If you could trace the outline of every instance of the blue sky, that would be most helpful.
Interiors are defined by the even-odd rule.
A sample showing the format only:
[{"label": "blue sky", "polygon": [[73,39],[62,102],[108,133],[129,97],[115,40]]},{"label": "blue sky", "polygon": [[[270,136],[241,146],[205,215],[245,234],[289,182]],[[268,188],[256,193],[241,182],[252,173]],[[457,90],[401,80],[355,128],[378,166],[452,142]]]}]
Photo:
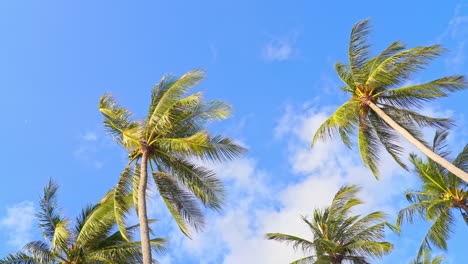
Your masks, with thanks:
[{"label": "blue sky", "polygon": [[[141,117],[146,112],[151,87],[166,73],[180,74],[199,68],[207,69],[207,80],[197,88],[206,91],[206,97],[224,99],[235,107],[235,118],[210,126],[214,131],[227,134],[248,146],[251,151],[243,158],[216,168],[226,184],[230,200],[222,214],[209,213],[207,232],[195,236],[191,241],[181,236],[156,198],[152,201],[151,215],[162,220],[156,227],[159,235],[171,239],[170,251],[158,258],[164,263],[285,263],[301,256],[283,245],[263,240],[264,232],[287,232],[301,235],[308,234],[299,221],[299,215],[311,213],[314,207],[326,205],[342,183],[360,183],[363,187],[363,198],[369,202],[364,210],[385,210],[392,215],[405,204],[401,191],[416,185],[413,175],[404,172],[391,161],[384,161],[385,172],[381,181],[377,181],[362,166],[355,151],[346,150],[339,144],[320,145],[312,152],[308,147],[312,134],[324,117],[348,98],[337,89],[340,83],[333,71],[333,62],[345,59],[350,29],[356,21],[366,18],[373,19],[374,30],[372,37],[373,50],[378,51],[397,39],[413,46],[440,43],[451,50],[415,78],[413,82],[426,81],[448,74],[467,74],[468,1],[436,1],[423,5],[417,1],[395,1],[384,3],[373,1],[292,1],[239,1],[74,1],[0,1],[0,73],[0,110],[3,114],[1,163],[3,177],[0,187],[0,256],[15,251],[26,241],[40,238],[33,216],[41,190],[51,176],[61,184],[60,199],[65,215],[75,216],[84,205],[96,201],[115,184],[125,160],[125,152],[104,134],[97,106],[99,98],[105,92],[115,93],[125,106]],[[458,125],[451,137],[453,151],[461,150],[468,137],[466,100],[468,96],[466,91],[427,106],[424,112],[454,117]],[[391,234],[388,238],[397,245],[395,251],[378,263],[405,263],[414,256],[426,225],[408,225],[400,237]],[[448,263],[463,263],[466,228],[460,225],[449,244]],[[427,131],[428,138],[434,131]]]}]

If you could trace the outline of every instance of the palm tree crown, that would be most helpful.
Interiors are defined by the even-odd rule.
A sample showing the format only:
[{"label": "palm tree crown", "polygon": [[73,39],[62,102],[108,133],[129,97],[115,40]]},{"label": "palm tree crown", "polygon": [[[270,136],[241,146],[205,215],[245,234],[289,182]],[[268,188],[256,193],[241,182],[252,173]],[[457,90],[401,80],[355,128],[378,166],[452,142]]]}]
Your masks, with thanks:
[{"label": "palm tree crown", "polygon": [[[419,250],[418,257],[426,250],[430,249],[432,244],[442,249],[446,249],[448,240],[455,224],[455,213],[459,212],[468,224],[468,184],[452,174],[442,167],[430,160],[425,161],[421,158],[411,153],[410,160],[414,164],[416,173],[422,183],[421,190],[406,191],[406,198],[411,204],[407,208],[400,210],[397,221],[397,226],[399,226],[405,221],[413,222],[415,214],[427,220],[432,221],[432,224],[424,238]],[[446,149],[446,140],[448,133],[447,131],[441,132],[437,131],[431,148],[440,155],[448,159],[449,153]],[[463,150],[457,156],[453,161],[456,166],[464,170],[468,170],[468,143]]]},{"label": "palm tree crown", "polygon": [[[221,210],[224,197],[224,187],[213,171],[194,162],[196,160],[221,162],[235,158],[243,153],[244,149],[235,143],[231,139],[220,135],[212,136],[205,128],[208,123],[215,120],[222,120],[230,116],[231,107],[220,101],[204,101],[200,92],[188,95],[188,90],[204,79],[203,70],[196,70],[187,73],[179,78],[172,76],[165,76],[152,90],[149,110],[145,120],[132,120],[132,114],[118,104],[110,94],[104,95],[100,101],[100,111],[104,116],[104,123],[108,131],[118,143],[124,146],[129,152],[130,164],[134,164],[136,172],[138,185],[134,190],[140,221],[142,241],[146,255],[144,263],[149,263],[150,255],[148,238],[146,207],[147,169],[149,167],[157,189],[164,202],[183,233],[189,237],[188,223],[198,231],[204,226],[203,214],[199,207],[197,200],[210,209]],[[130,177],[136,174],[125,173],[118,182],[126,182],[122,177]],[[124,193],[123,189],[117,184],[118,193]],[[119,216],[119,222],[123,223],[123,218]]]},{"label": "palm tree crown", "polygon": [[392,227],[387,223],[381,221],[387,217],[383,212],[377,211],[362,217],[359,215],[350,216],[350,210],[355,206],[364,203],[355,196],[360,189],[354,185],[342,187],[336,194],[332,202],[331,206],[324,209],[315,209],[312,219],[308,220],[306,216],[301,218],[309,226],[314,238],[312,241],[295,236],[279,233],[270,233],[266,235],[266,239],[275,240],[292,244],[294,249],[299,248],[307,254],[314,252],[313,255],[291,262],[295,264],[308,263],[324,264],[326,263],[337,264],[346,263],[363,264],[370,263],[368,258],[379,258],[391,251],[393,247],[391,243],[381,241],[384,237],[384,229],[386,225]]},{"label": "palm tree crown", "polygon": [[[57,195],[58,185],[50,181],[43,194],[37,216],[45,241],[34,241],[26,244],[21,252],[15,254],[11,254],[0,260],[0,264],[53,264],[57,263],[74,264],[141,263],[141,242],[127,241],[115,227],[116,223],[113,211],[113,199],[110,191],[98,204],[84,209],[74,223],[61,215],[57,206]],[[166,239],[151,239],[152,249],[158,253],[165,249]],[[130,241],[137,226],[124,227]]]},{"label": "palm tree crown", "polygon": [[[441,55],[445,50],[440,45],[424,46],[407,49],[405,45],[398,41],[392,44],[378,55],[371,58],[367,37],[369,33],[369,19],[357,23],[352,29],[349,47],[349,64],[344,64],[339,62],[335,63],[335,70],[344,84],[341,89],[350,95],[350,100],[339,107],[320,127],[315,134],[312,143],[312,147],[317,140],[325,140],[336,135],[340,136],[344,144],[351,148],[352,142],[350,137],[357,131],[359,149],[364,165],[370,168],[374,175],[378,177],[379,148],[383,147],[393,158],[398,164],[407,169],[400,156],[403,150],[401,146],[397,132],[401,134],[422,151],[428,151],[421,133],[417,128],[424,126],[439,128],[448,128],[451,124],[451,120],[446,118],[434,118],[423,115],[417,112],[424,102],[447,96],[451,92],[468,88],[464,77],[459,75],[443,77],[426,83],[400,87],[410,81],[414,73],[422,69],[433,59]],[[468,174],[462,171],[458,171],[459,176],[468,179]]]}]

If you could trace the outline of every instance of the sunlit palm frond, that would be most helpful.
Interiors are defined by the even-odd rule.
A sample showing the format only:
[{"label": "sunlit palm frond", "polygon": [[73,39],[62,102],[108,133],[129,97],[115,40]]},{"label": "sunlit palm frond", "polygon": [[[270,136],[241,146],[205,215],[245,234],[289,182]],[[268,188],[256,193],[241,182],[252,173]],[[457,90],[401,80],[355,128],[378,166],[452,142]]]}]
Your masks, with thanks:
[{"label": "sunlit palm frond", "polygon": [[19,252],[21,253],[11,254],[10,254],[0,260],[0,264],[40,264],[40,263],[33,260],[34,259],[24,253]]},{"label": "sunlit palm frond", "polygon": [[136,207],[136,204],[129,203],[128,197],[132,196],[132,201],[133,203],[132,182],[132,169],[131,165],[127,165],[127,166],[121,174],[118,182],[113,191],[113,200],[114,210],[113,210],[115,218],[118,228],[125,240],[129,242],[126,232],[126,227],[125,216],[129,211],[132,205]]},{"label": "sunlit palm frond", "polygon": [[327,119],[319,128],[316,132],[313,138],[312,143],[312,148],[318,140],[325,141],[334,137],[337,133],[340,135],[343,142],[346,146],[351,147],[351,143],[350,136],[353,132],[357,126],[358,122],[359,114],[359,102],[355,101],[348,101],[337,109],[334,114]]},{"label": "sunlit palm frond", "polygon": [[100,112],[104,115],[104,124],[107,131],[114,139],[118,143],[122,145],[127,149],[131,151],[139,148],[141,143],[140,141],[141,129],[141,123],[132,120],[132,114],[126,109],[120,106],[111,94],[106,94],[101,97],[99,107]]},{"label": "sunlit palm frond", "polygon": [[467,82],[464,76],[456,75],[458,76],[451,76],[443,77],[427,83],[408,86],[385,90],[377,94],[381,100],[390,104],[406,108],[410,106],[421,107],[423,103],[442,97],[447,97],[449,92],[453,92],[465,89],[467,85]]},{"label": "sunlit palm frond", "polygon": [[[152,98],[149,112],[147,117],[146,126],[146,139],[148,142],[152,140],[155,135],[154,130],[155,129],[154,124],[161,122],[161,118],[166,118],[165,122],[170,122],[170,116],[168,112],[171,108],[180,103],[183,98],[191,87],[195,86],[204,79],[204,70],[195,70],[185,74],[178,79],[174,81],[175,77],[165,77],[153,90]],[[171,81],[166,82],[165,79],[170,79]],[[199,99],[193,97],[197,102]]]},{"label": "sunlit palm frond", "polygon": [[416,72],[428,65],[431,60],[441,55],[445,50],[439,45],[435,45],[424,47],[424,46],[403,50],[387,58],[373,68],[373,70],[369,75],[366,85],[375,89],[375,92],[381,92],[389,88],[400,84],[408,80]]}]

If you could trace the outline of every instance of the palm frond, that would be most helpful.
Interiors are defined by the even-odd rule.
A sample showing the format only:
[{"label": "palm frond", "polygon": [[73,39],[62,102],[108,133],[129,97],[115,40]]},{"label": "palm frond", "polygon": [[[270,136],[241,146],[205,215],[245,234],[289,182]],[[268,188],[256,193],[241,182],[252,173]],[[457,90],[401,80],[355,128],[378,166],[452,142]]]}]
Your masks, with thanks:
[{"label": "palm frond", "polygon": [[159,171],[164,171],[172,175],[179,182],[183,185],[208,208],[214,209],[219,211],[224,203],[225,191],[221,180],[217,178],[215,172],[202,166],[197,165],[194,163],[184,159],[176,158],[164,152],[159,152],[159,158],[160,162],[158,164],[162,170]]},{"label": "palm frond", "polygon": [[[178,80],[174,81],[174,77],[165,77],[153,90],[151,104],[146,123],[147,123],[146,139],[148,142],[152,140],[154,135],[154,131],[151,131],[155,123],[159,122],[166,112],[175,104],[182,99],[187,92],[189,88],[195,86],[204,79],[204,70],[196,70],[187,73],[180,77]],[[171,81],[165,83],[165,79],[170,79]]]},{"label": "palm frond", "polygon": [[114,139],[118,143],[122,145],[130,151],[132,151],[139,148],[141,144],[140,140],[141,136],[141,126],[139,122],[131,120],[132,114],[126,109],[120,106],[111,94],[106,94],[101,97],[100,101],[99,110],[103,114],[104,118],[104,124],[107,131]]},{"label": "palm frond", "polygon": [[364,166],[369,168],[377,179],[379,178],[379,170],[377,165],[380,159],[379,156],[379,144],[381,144],[375,132],[371,127],[371,124],[368,123],[367,125],[360,125],[358,129],[358,143],[361,157],[363,161]]},{"label": "palm frond", "polygon": [[31,257],[21,252],[14,254],[10,254],[0,260],[0,264],[39,264],[39,263],[34,261]]},{"label": "palm frond", "polygon": [[270,240],[274,240],[286,243],[292,245],[293,249],[298,249],[299,247],[302,251],[307,252],[314,248],[315,247],[314,242],[295,236],[279,233],[269,233],[267,234],[266,235],[266,239]]},{"label": "palm frond", "polygon": [[205,224],[204,217],[193,195],[182,188],[169,174],[162,172],[153,172],[153,177],[159,192],[168,209],[178,225],[180,229],[186,236],[190,237],[189,229],[187,227],[187,223],[194,227],[197,230],[201,230]]},{"label": "palm frond", "polygon": [[422,103],[442,97],[448,96],[448,93],[466,89],[468,86],[465,76],[457,75],[455,76],[451,76],[443,77],[427,83],[408,86],[404,87],[385,90],[375,95],[381,99],[394,105],[405,107],[413,106],[417,107],[421,107]]},{"label": "palm frond", "polygon": [[132,167],[128,165],[121,174],[118,182],[113,191],[114,195],[113,199],[114,201],[114,212],[115,218],[118,228],[125,240],[129,242],[129,238],[127,236],[126,231],[126,227],[125,216],[129,211],[132,204],[128,204],[128,199],[124,199],[134,194],[131,191],[131,187],[132,177],[131,179]]},{"label": "palm frond", "polygon": [[368,56],[370,52],[367,38],[370,31],[370,20],[363,20],[356,23],[353,27],[351,33],[348,53],[349,55],[349,67],[356,87],[357,86],[364,84],[366,77],[363,73],[363,71],[365,64],[368,59]]},{"label": "palm frond", "polygon": [[57,206],[57,193],[59,186],[50,179],[48,185],[44,189],[43,196],[40,202],[40,211],[36,215],[39,221],[39,225],[43,232],[44,238],[52,242],[54,240],[56,229],[64,226],[67,220],[62,217]]},{"label": "palm frond", "polygon": [[428,47],[423,46],[401,51],[383,60],[380,64],[376,65],[370,74],[366,83],[368,87],[373,87],[377,93],[385,90],[390,87],[395,86],[402,83],[410,78],[412,74],[424,68],[433,59],[441,55],[445,50],[439,45],[426,46]]},{"label": "palm frond", "polygon": [[[41,263],[49,263],[53,261],[55,256],[53,249],[53,247],[49,248],[48,244],[44,242],[40,241],[34,241],[29,243],[24,246],[22,251],[29,254],[28,255],[36,262]],[[61,252],[59,251],[55,251],[55,253]],[[60,249],[63,250],[63,248]]]},{"label": "palm frond", "polygon": [[345,103],[336,110],[334,114],[327,119],[318,129],[315,133],[312,142],[312,148],[318,140],[324,141],[333,138],[338,132],[343,142],[347,147],[351,148],[351,141],[349,136],[353,133],[358,123],[359,115],[359,101],[350,101]]}]

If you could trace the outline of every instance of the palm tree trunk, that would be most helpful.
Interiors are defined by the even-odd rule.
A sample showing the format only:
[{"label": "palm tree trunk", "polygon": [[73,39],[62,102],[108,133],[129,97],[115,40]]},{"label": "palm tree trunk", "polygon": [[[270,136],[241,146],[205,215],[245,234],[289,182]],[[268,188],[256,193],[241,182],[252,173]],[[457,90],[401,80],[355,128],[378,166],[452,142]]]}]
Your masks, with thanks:
[{"label": "palm tree trunk", "polygon": [[152,264],[151,247],[149,236],[149,229],[147,213],[146,202],[147,178],[147,160],[148,154],[146,150],[144,150],[142,155],[141,168],[141,172],[138,193],[138,212],[140,228],[141,241],[143,260],[143,264]]},{"label": "palm tree trunk", "polygon": [[458,177],[468,183],[468,173],[465,172],[458,168],[448,161],[431,150],[410,134],[407,130],[402,127],[397,123],[381,109],[376,105],[372,102],[368,101],[367,105],[389,125],[398,132],[417,148],[428,157],[435,162],[439,164]]}]

